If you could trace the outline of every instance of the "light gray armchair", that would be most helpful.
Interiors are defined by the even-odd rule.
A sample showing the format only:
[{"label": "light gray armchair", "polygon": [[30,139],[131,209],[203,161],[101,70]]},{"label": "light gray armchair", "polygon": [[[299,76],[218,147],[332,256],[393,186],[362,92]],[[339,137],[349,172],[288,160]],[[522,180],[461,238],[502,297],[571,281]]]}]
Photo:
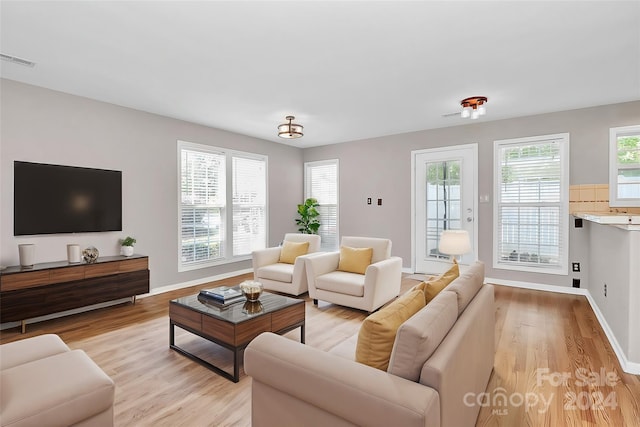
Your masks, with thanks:
[{"label": "light gray armchair", "polygon": [[269,248],[252,252],[252,260],[255,280],[261,282],[266,290],[271,290],[296,296],[308,291],[308,286],[307,277],[305,269],[305,258],[319,251],[321,243],[321,239],[319,235],[292,233],[286,233],[284,239],[283,244],[290,242],[298,243],[309,242],[307,254],[296,257],[292,264],[281,261],[282,246]]},{"label": "light gray armchair", "polygon": [[341,247],[360,248],[372,248],[371,264],[366,267],[365,273],[361,274],[338,270],[340,259],[340,252],[320,253],[305,259],[308,282],[309,296],[313,299],[315,304],[320,300],[358,309],[372,312],[399,295],[401,282],[402,258],[391,255],[392,240],[379,238],[342,236]]}]

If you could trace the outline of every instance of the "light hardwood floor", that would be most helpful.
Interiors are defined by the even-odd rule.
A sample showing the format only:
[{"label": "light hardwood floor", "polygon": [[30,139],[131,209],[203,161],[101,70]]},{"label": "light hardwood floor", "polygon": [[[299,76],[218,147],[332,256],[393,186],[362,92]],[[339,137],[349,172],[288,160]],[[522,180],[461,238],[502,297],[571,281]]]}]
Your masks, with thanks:
[{"label": "light hardwood floor", "polygon": [[[638,426],[640,418],[640,377],[623,373],[585,297],[496,286],[496,354],[494,371],[489,382],[486,396],[477,397],[483,405],[476,426]],[[243,374],[239,383],[232,383],[170,349],[168,345],[168,301],[213,285],[207,284],[140,299],[133,305],[127,304],[29,325],[26,334],[20,334],[17,328],[0,332],[0,342],[4,343],[45,333],[57,333],[73,348],[84,349],[116,383],[115,419],[116,426],[250,426],[250,379]],[[306,313],[307,317],[306,340],[309,345],[326,351],[356,332],[366,313],[321,302],[316,308],[307,297]],[[231,359],[227,351],[184,333],[177,333],[178,343],[227,367]],[[602,372],[612,372],[618,379],[602,385],[596,377]],[[215,285],[232,285],[251,276],[245,275],[220,281]],[[406,277],[401,288],[405,291],[418,282]],[[299,329],[286,334],[292,339],[299,340]],[[555,383],[565,372],[567,379],[563,385]],[[589,376],[588,384],[579,385],[584,376]]]}]

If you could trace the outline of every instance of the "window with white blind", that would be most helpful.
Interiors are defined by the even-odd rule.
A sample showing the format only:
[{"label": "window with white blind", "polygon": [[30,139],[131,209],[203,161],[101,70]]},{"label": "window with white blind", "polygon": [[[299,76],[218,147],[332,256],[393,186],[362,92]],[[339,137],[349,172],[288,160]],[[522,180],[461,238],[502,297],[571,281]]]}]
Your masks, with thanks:
[{"label": "window with white blind", "polygon": [[198,144],[178,141],[179,199],[179,271],[190,270],[248,258],[253,250],[266,248],[266,201],[267,157]]},{"label": "window with white blind", "polygon": [[494,141],[494,185],[495,189],[494,206],[494,268],[567,275],[568,251],[568,225],[569,133],[543,136]]},{"label": "window with white blind", "polygon": [[316,198],[319,204],[318,210],[320,213],[320,227],[318,233],[321,237],[321,249],[327,251],[337,250],[339,245],[338,238],[339,234],[338,229],[338,214],[339,210],[338,205],[338,182],[339,164],[337,159],[332,160],[309,162],[305,162],[305,198]]},{"label": "window with white blind", "polygon": [[610,194],[609,205],[615,207],[636,207],[640,206],[640,125],[612,128],[610,130],[609,178],[609,190]]}]

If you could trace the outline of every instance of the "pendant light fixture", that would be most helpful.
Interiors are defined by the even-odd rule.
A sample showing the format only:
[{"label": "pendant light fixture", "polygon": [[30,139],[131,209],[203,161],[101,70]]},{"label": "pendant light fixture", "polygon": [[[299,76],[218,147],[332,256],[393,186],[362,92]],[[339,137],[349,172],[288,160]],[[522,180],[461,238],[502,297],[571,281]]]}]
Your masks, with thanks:
[{"label": "pendant light fixture", "polygon": [[486,104],[488,100],[487,97],[481,96],[476,96],[463,99],[460,103],[461,103],[462,110],[460,114],[461,118],[466,118],[477,119],[478,117],[486,114]]},{"label": "pendant light fixture", "polygon": [[278,136],[282,138],[291,139],[299,138],[303,136],[303,126],[292,122],[296,118],[293,116],[286,116],[287,123],[282,124],[278,126]]}]

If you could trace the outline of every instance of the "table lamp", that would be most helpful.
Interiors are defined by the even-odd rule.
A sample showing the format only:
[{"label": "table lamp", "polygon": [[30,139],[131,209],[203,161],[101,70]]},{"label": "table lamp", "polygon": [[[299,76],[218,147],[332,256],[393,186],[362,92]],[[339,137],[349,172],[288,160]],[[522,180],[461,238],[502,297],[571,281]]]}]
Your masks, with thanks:
[{"label": "table lamp", "polygon": [[460,256],[471,251],[470,239],[467,230],[443,230],[440,237],[438,248],[439,252],[445,254],[450,255],[452,263],[456,261],[456,256]]}]

